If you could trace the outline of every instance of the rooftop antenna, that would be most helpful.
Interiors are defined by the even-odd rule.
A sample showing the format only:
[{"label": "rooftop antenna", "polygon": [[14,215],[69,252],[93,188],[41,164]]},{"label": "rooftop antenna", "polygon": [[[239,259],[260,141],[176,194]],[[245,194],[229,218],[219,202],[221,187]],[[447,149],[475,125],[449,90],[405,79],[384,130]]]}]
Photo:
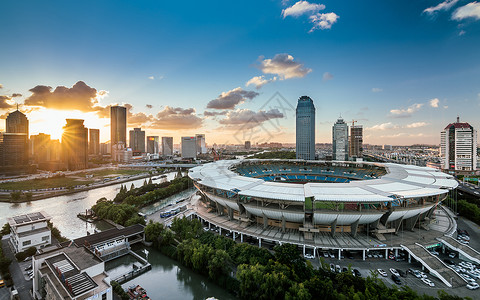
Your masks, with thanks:
[{"label": "rooftop antenna", "polygon": [[457,123],[461,122],[459,120],[459,116],[457,114]]}]

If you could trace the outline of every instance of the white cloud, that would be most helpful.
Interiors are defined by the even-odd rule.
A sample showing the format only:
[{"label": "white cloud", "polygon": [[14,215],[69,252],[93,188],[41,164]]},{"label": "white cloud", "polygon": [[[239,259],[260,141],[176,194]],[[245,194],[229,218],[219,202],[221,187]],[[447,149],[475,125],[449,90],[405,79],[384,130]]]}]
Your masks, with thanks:
[{"label": "white cloud", "polygon": [[323,80],[326,81],[333,79],[334,77],[331,73],[327,72],[326,71],[323,75]]},{"label": "white cloud", "polygon": [[429,123],[423,122],[417,122],[409,124],[408,124],[404,127],[409,128],[417,128],[424,127],[428,125],[429,125]]},{"label": "white cloud", "polygon": [[214,109],[234,109],[236,105],[243,103],[247,100],[251,100],[260,94],[253,91],[246,91],[239,87],[226,92],[222,92],[217,98],[212,100],[207,104],[207,108]]},{"label": "white cloud", "polygon": [[396,118],[402,118],[411,117],[411,115],[419,110],[424,105],[422,104],[416,103],[406,108],[408,109],[394,109],[390,110],[390,116]]},{"label": "white cloud", "polygon": [[459,34],[457,35],[462,36],[467,32],[465,30],[460,30]]},{"label": "white cloud", "polygon": [[446,11],[448,10],[458,2],[458,0],[446,0],[433,7],[426,8],[423,12],[428,14],[432,14],[442,10]]},{"label": "white cloud", "polygon": [[438,98],[434,98],[433,100],[432,98],[429,102],[429,104],[431,107],[438,108],[439,106],[439,100]]},{"label": "white cloud", "polygon": [[339,17],[339,16],[332,12],[330,13],[317,13],[309,17],[314,26],[313,26],[309,32],[313,32],[314,30],[319,29],[323,30],[326,29],[330,29],[332,25],[336,22]]},{"label": "white cloud", "polygon": [[283,18],[290,16],[297,17],[303,15],[303,14],[314,13],[319,11],[325,9],[325,5],[321,4],[310,3],[307,1],[298,1],[293,5],[283,10],[282,11]]},{"label": "white cloud", "polygon": [[148,79],[153,80],[155,79],[154,76],[149,76]]},{"label": "white cloud", "polygon": [[303,77],[312,71],[312,69],[306,68],[301,63],[294,61],[293,56],[285,53],[281,54],[277,54],[271,59],[263,59],[263,57],[260,57],[261,61],[258,67],[264,74],[273,74],[278,75],[280,80],[288,79],[293,78],[299,77]]},{"label": "white cloud", "polygon": [[410,134],[402,132],[400,133],[389,135],[384,135],[379,137],[382,138],[392,138],[407,137],[411,138],[418,137],[428,137],[431,135],[426,135],[422,133],[414,134]]},{"label": "white cloud", "polygon": [[380,88],[372,88],[372,92],[376,93],[381,92],[384,90]]},{"label": "white cloud", "polygon": [[381,130],[381,131],[389,129],[394,129],[398,128],[398,126],[390,122],[385,123],[379,124],[378,124],[368,128],[365,129],[370,130]]},{"label": "white cloud", "polygon": [[263,75],[259,76],[256,76],[247,81],[246,86],[254,85],[257,88],[255,89],[259,89],[262,87],[266,84],[277,80],[277,77],[274,77],[270,79],[266,79]]},{"label": "white cloud", "polygon": [[455,20],[459,21],[468,18],[473,18],[477,20],[480,19],[480,3],[475,1],[467,4],[455,10],[455,11],[452,15],[452,19]]}]

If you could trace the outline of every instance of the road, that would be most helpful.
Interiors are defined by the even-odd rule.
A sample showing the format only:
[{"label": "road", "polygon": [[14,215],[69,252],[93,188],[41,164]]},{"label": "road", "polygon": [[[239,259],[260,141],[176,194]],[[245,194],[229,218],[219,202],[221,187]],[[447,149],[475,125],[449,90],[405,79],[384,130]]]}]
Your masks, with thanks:
[{"label": "road", "polygon": [[19,294],[20,299],[24,300],[33,299],[30,294],[30,290],[32,289],[32,281],[27,279],[23,271],[25,267],[30,263],[28,262],[24,262],[18,263],[15,258],[11,248],[8,241],[10,235],[5,235],[2,240],[2,248],[4,252],[5,256],[6,256],[12,260],[12,262],[9,268],[11,273],[15,288],[16,288]]}]

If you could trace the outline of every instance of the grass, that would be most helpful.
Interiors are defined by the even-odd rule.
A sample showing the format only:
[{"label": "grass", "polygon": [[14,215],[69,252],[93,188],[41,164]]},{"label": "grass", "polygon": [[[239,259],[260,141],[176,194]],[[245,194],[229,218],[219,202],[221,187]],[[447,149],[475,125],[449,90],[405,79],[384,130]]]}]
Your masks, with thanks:
[{"label": "grass", "polygon": [[[0,189],[17,190],[28,190],[52,188],[91,184],[96,180],[102,179],[111,175],[136,175],[141,174],[147,172],[144,170],[124,169],[106,169],[104,170],[98,170],[91,172],[83,172],[72,175],[71,176],[61,177],[46,178],[29,180],[17,182],[12,182],[0,183]],[[92,178],[84,178],[88,174],[92,174],[95,176]]]}]

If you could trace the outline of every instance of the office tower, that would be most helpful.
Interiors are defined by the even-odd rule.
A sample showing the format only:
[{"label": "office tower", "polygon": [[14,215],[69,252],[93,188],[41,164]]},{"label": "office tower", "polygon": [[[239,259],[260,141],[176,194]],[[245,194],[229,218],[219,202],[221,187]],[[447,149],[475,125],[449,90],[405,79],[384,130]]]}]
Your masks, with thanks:
[{"label": "office tower", "polygon": [[247,150],[251,149],[251,142],[249,141],[245,141],[245,149]]},{"label": "office tower", "polygon": [[63,160],[65,163],[68,170],[75,170],[84,169],[88,167],[88,129],[83,126],[84,120],[78,119],[66,119],[66,125],[63,127],[64,131],[62,137],[62,150]]},{"label": "office tower", "polygon": [[191,158],[195,159],[197,154],[196,147],[197,143],[196,142],[196,138],[194,137],[182,137],[181,140],[181,157],[184,158],[191,159]]},{"label": "office tower", "polygon": [[154,154],[159,154],[159,137],[157,136],[147,136],[147,153]]},{"label": "office tower", "polygon": [[126,145],[127,120],[127,112],[126,107],[118,106],[112,106],[110,110],[111,124],[111,145],[123,144],[123,149]]},{"label": "office tower", "polygon": [[362,157],[363,149],[363,129],[362,125],[352,125],[350,129],[349,153],[349,157],[354,160],[357,158],[361,158]]},{"label": "office tower", "polygon": [[341,117],[336,121],[332,129],[333,149],[333,160],[344,161],[348,161],[348,126]]},{"label": "office tower", "polygon": [[30,138],[31,149],[30,154],[36,164],[47,162],[51,160],[50,158],[51,136],[43,133],[39,133],[38,135],[32,135]]},{"label": "office tower", "polygon": [[13,166],[18,167],[28,165],[28,139],[26,133],[0,133],[0,166]]},{"label": "office tower", "polygon": [[299,98],[296,110],[296,159],[315,160],[315,108],[313,102],[311,98],[307,96],[303,96]]},{"label": "office tower", "polygon": [[18,106],[17,105],[17,110],[9,114],[6,119],[6,133],[22,133],[26,134],[27,138],[29,135],[29,122],[25,114],[24,114],[18,110]]},{"label": "office tower", "polygon": [[162,155],[165,156],[173,156],[173,137],[162,137]]},{"label": "office tower", "polygon": [[462,173],[469,174],[477,169],[477,132],[470,124],[465,122],[461,123],[458,116],[457,121],[448,125],[441,133],[441,143],[440,152],[442,168],[450,173]]},{"label": "office tower", "polygon": [[133,128],[135,129],[129,131],[129,146],[132,150],[135,156],[136,155],[140,155],[141,153],[145,153],[145,131],[142,131],[141,128]]},{"label": "office tower", "polygon": [[89,154],[98,155],[100,154],[100,130],[98,129],[89,129]]},{"label": "office tower", "polygon": [[203,154],[207,153],[206,145],[205,140],[205,134],[196,134],[195,139],[196,137],[196,144],[197,154]]}]

